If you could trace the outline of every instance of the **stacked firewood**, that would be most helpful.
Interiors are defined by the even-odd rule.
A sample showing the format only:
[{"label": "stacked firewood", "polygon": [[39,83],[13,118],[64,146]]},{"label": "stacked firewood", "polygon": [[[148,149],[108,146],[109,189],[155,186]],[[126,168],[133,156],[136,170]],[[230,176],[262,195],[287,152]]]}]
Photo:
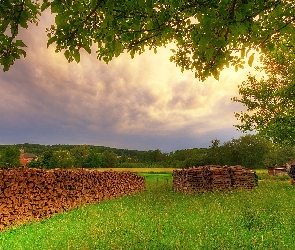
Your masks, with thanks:
[{"label": "stacked firewood", "polygon": [[255,183],[252,172],[248,169],[241,166],[229,166],[209,165],[206,166],[192,167],[191,168],[175,170],[173,172],[173,188],[178,191],[186,193],[197,192],[214,191],[218,190],[222,191],[236,189],[254,189]]},{"label": "stacked firewood", "polygon": [[4,169],[0,170],[0,230],[12,224],[50,216],[56,213],[72,209],[80,205],[94,202],[98,202],[142,191],[145,189],[145,182],[144,178],[133,173],[127,172],[104,171],[80,169],[72,170],[59,169],[49,170],[20,168],[16,169]]},{"label": "stacked firewood", "polygon": [[234,166],[230,167],[230,172],[232,183],[233,188],[240,189],[253,189],[255,185],[255,180],[253,177],[253,172],[241,166]]}]

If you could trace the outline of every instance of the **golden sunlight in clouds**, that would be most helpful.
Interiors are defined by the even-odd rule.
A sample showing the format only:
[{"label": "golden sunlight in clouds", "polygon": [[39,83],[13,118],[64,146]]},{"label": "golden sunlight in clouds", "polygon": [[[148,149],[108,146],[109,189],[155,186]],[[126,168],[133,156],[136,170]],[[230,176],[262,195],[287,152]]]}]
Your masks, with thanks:
[{"label": "golden sunlight in clouds", "polygon": [[[219,82],[212,77],[205,82],[201,82],[194,78],[194,72],[183,72],[168,60],[171,55],[170,48],[159,48],[157,55],[149,50],[133,59],[127,54],[122,55],[112,61],[107,65],[103,62],[97,60],[95,54],[89,55],[85,52],[81,52],[81,62],[68,64],[62,53],[56,54],[53,46],[46,48],[46,35],[45,31],[46,24],[40,22],[39,27],[32,27],[26,35],[28,48],[27,53],[27,58],[16,63],[7,75],[16,82],[6,87],[4,98],[1,102],[8,96],[7,105],[14,104],[9,106],[10,112],[14,112],[11,107],[22,106],[22,112],[29,113],[31,117],[37,117],[47,123],[52,124],[61,124],[60,126],[69,128],[76,127],[96,133],[106,130],[116,134],[133,135],[146,134],[156,136],[167,134],[168,135],[182,131],[190,136],[203,134],[212,131],[231,128],[236,122],[233,112],[242,110],[241,106],[232,102],[231,98],[238,95],[237,87],[246,77],[251,68],[247,67],[242,71],[235,73],[233,69],[226,69],[221,73]],[[17,99],[8,97],[18,91]],[[27,79],[25,84],[21,84],[20,79]]]},{"label": "golden sunlight in clouds", "polygon": [[[29,51],[30,59],[38,62],[35,71],[36,85],[52,96],[52,100],[57,104],[60,109],[67,113],[70,122],[75,116],[84,117],[90,123],[89,127],[98,129],[106,123],[118,132],[135,134],[144,131],[155,134],[179,129],[189,124],[195,123],[194,133],[207,132],[218,128],[230,126],[235,122],[232,106],[239,107],[230,101],[230,98],[237,95],[237,85],[246,77],[247,71],[234,73],[233,69],[228,69],[222,72],[219,83],[212,77],[205,82],[201,82],[194,78],[194,73],[189,71],[182,73],[169,59],[171,53],[168,48],[160,48],[157,54],[149,51],[132,59],[126,54],[116,58],[107,65],[97,60],[95,56],[82,53],[81,62],[68,64],[62,54],[55,54],[53,47],[48,48],[39,47],[38,51]],[[205,122],[206,128],[202,127]]]}]

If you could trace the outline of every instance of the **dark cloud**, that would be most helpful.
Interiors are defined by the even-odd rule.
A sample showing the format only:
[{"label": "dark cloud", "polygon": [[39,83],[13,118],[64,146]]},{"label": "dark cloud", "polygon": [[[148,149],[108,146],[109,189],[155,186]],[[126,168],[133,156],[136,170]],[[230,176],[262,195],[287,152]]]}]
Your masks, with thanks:
[{"label": "dark cloud", "polygon": [[91,144],[134,149],[160,149],[167,152],[182,148],[205,147],[210,146],[210,141],[216,137],[225,140],[239,135],[231,125],[236,122],[232,112],[242,109],[239,105],[233,103],[230,98],[237,94],[237,85],[242,78],[246,76],[246,72],[238,75],[227,69],[222,75],[220,82],[210,79],[204,83],[198,81],[192,72],[181,73],[179,68],[169,62],[169,49],[159,49],[157,56],[149,51],[131,60],[129,55],[122,55],[108,64],[98,61],[95,56],[82,52],[81,63],[67,63],[62,54],[56,54],[53,47],[46,48],[46,37],[45,28],[50,17],[46,16],[45,23],[41,21],[38,27],[33,27],[21,34],[27,42],[27,58],[17,61],[7,73],[0,72],[0,87],[2,95],[0,102],[0,144],[27,142],[31,143],[50,144],[62,143],[69,144]]}]

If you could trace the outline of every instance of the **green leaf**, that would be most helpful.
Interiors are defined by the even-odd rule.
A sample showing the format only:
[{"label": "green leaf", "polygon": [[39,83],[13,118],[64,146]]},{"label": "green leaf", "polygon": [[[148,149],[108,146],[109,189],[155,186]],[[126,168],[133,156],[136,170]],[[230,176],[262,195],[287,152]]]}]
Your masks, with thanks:
[{"label": "green leaf", "polygon": [[83,46],[83,47],[87,53],[88,52],[90,55],[91,53],[91,48],[88,46]]},{"label": "green leaf", "polygon": [[41,12],[42,12],[48,8],[48,7],[52,4],[47,1],[44,1],[42,5],[41,6]]},{"label": "green leaf", "polygon": [[248,64],[251,68],[254,60],[254,53],[251,53],[253,54],[249,57],[248,62]]},{"label": "green leaf", "polygon": [[47,48],[50,47],[48,46],[57,41],[57,39],[54,35],[54,37],[52,37],[48,40],[47,44]]},{"label": "green leaf", "polygon": [[51,13],[62,13],[63,11],[63,5],[60,1],[56,1],[56,0],[52,2],[51,5]]},{"label": "green leaf", "polygon": [[64,52],[64,56],[65,56],[67,60],[69,60],[70,54],[69,50],[67,50]]},{"label": "green leaf", "polygon": [[107,21],[105,18],[103,22],[101,22],[100,27],[103,29],[107,28]]},{"label": "green leaf", "polygon": [[25,51],[22,49],[18,49],[17,52],[19,55],[24,55],[22,56],[26,57],[26,51]]},{"label": "green leaf", "polygon": [[61,25],[67,22],[66,21],[66,20],[64,15],[60,14],[58,14],[55,18],[55,22],[57,26]]},{"label": "green leaf", "polygon": [[111,43],[113,40],[113,35],[112,34],[108,34],[106,38],[107,42]]},{"label": "green leaf", "polygon": [[80,55],[79,51],[75,49],[73,53],[73,56],[76,62],[79,63],[80,61]]},{"label": "green leaf", "polygon": [[200,48],[202,51],[206,50],[207,45],[208,41],[204,36],[202,36],[199,42]]},{"label": "green leaf", "polygon": [[112,11],[114,8],[114,1],[112,0],[108,0],[106,4],[107,8]]},{"label": "green leaf", "polygon": [[220,72],[221,71],[215,70],[217,71],[213,71],[213,77],[217,80],[219,80]]},{"label": "green leaf", "polygon": [[146,4],[148,8],[153,8],[153,5],[154,1],[152,0],[146,0]]},{"label": "green leaf", "polygon": [[141,23],[139,22],[141,22],[139,17],[136,17],[136,19],[134,19],[134,30],[136,31],[140,31]]},{"label": "green leaf", "polygon": [[245,48],[242,48],[241,51],[241,58],[244,58],[245,56]]},{"label": "green leaf", "polygon": [[176,8],[179,7],[180,3],[179,0],[172,0],[171,2],[171,6],[172,8]]},{"label": "green leaf", "polygon": [[121,43],[119,41],[115,40],[113,42],[113,48],[115,56],[117,57],[121,54],[123,47]]},{"label": "green leaf", "polygon": [[18,47],[27,47],[25,43],[21,40],[16,40],[15,45]]},{"label": "green leaf", "polygon": [[38,3],[36,4],[30,1],[27,2],[27,6],[30,10],[30,12],[34,15],[32,16],[37,16],[35,15],[40,14],[39,9],[39,5]]},{"label": "green leaf", "polygon": [[28,23],[27,25],[28,17],[28,13],[25,11],[23,11],[20,16],[19,21],[20,26],[24,28],[28,28]]}]

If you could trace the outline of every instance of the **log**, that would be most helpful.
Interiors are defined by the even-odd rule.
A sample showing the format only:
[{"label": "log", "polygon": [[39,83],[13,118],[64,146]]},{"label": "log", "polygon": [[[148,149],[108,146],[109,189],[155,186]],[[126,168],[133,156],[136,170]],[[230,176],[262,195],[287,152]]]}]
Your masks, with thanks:
[{"label": "log", "polygon": [[145,190],[145,183],[144,178],[132,173],[125,172],[123,173],[111,171],[103,171],[79,169],[75,170],[67,170],[61,169],[49,170],[22,168],[17,169],[4,169],[0,170],[0,230],[7,228],[9,225],[23,221],[27,221],[33,219],[40,219],[54,214],[60,212],[75,208],[80,205],[95,202],[100,202],[104,200],[131,194],[135,192],[139,192]]},{"label": "log", "polygon": [[217,190],[222,191],[228,191],[234,189],[253,189],[255,185],[253,177],[251,171],[241,166],[231,166],[209,165],[204,166],[194,167],[188,169],[174,170],[172,176],[173,174],[173,188],[178,191],[186,193],[194,192],[215,191]]}]

